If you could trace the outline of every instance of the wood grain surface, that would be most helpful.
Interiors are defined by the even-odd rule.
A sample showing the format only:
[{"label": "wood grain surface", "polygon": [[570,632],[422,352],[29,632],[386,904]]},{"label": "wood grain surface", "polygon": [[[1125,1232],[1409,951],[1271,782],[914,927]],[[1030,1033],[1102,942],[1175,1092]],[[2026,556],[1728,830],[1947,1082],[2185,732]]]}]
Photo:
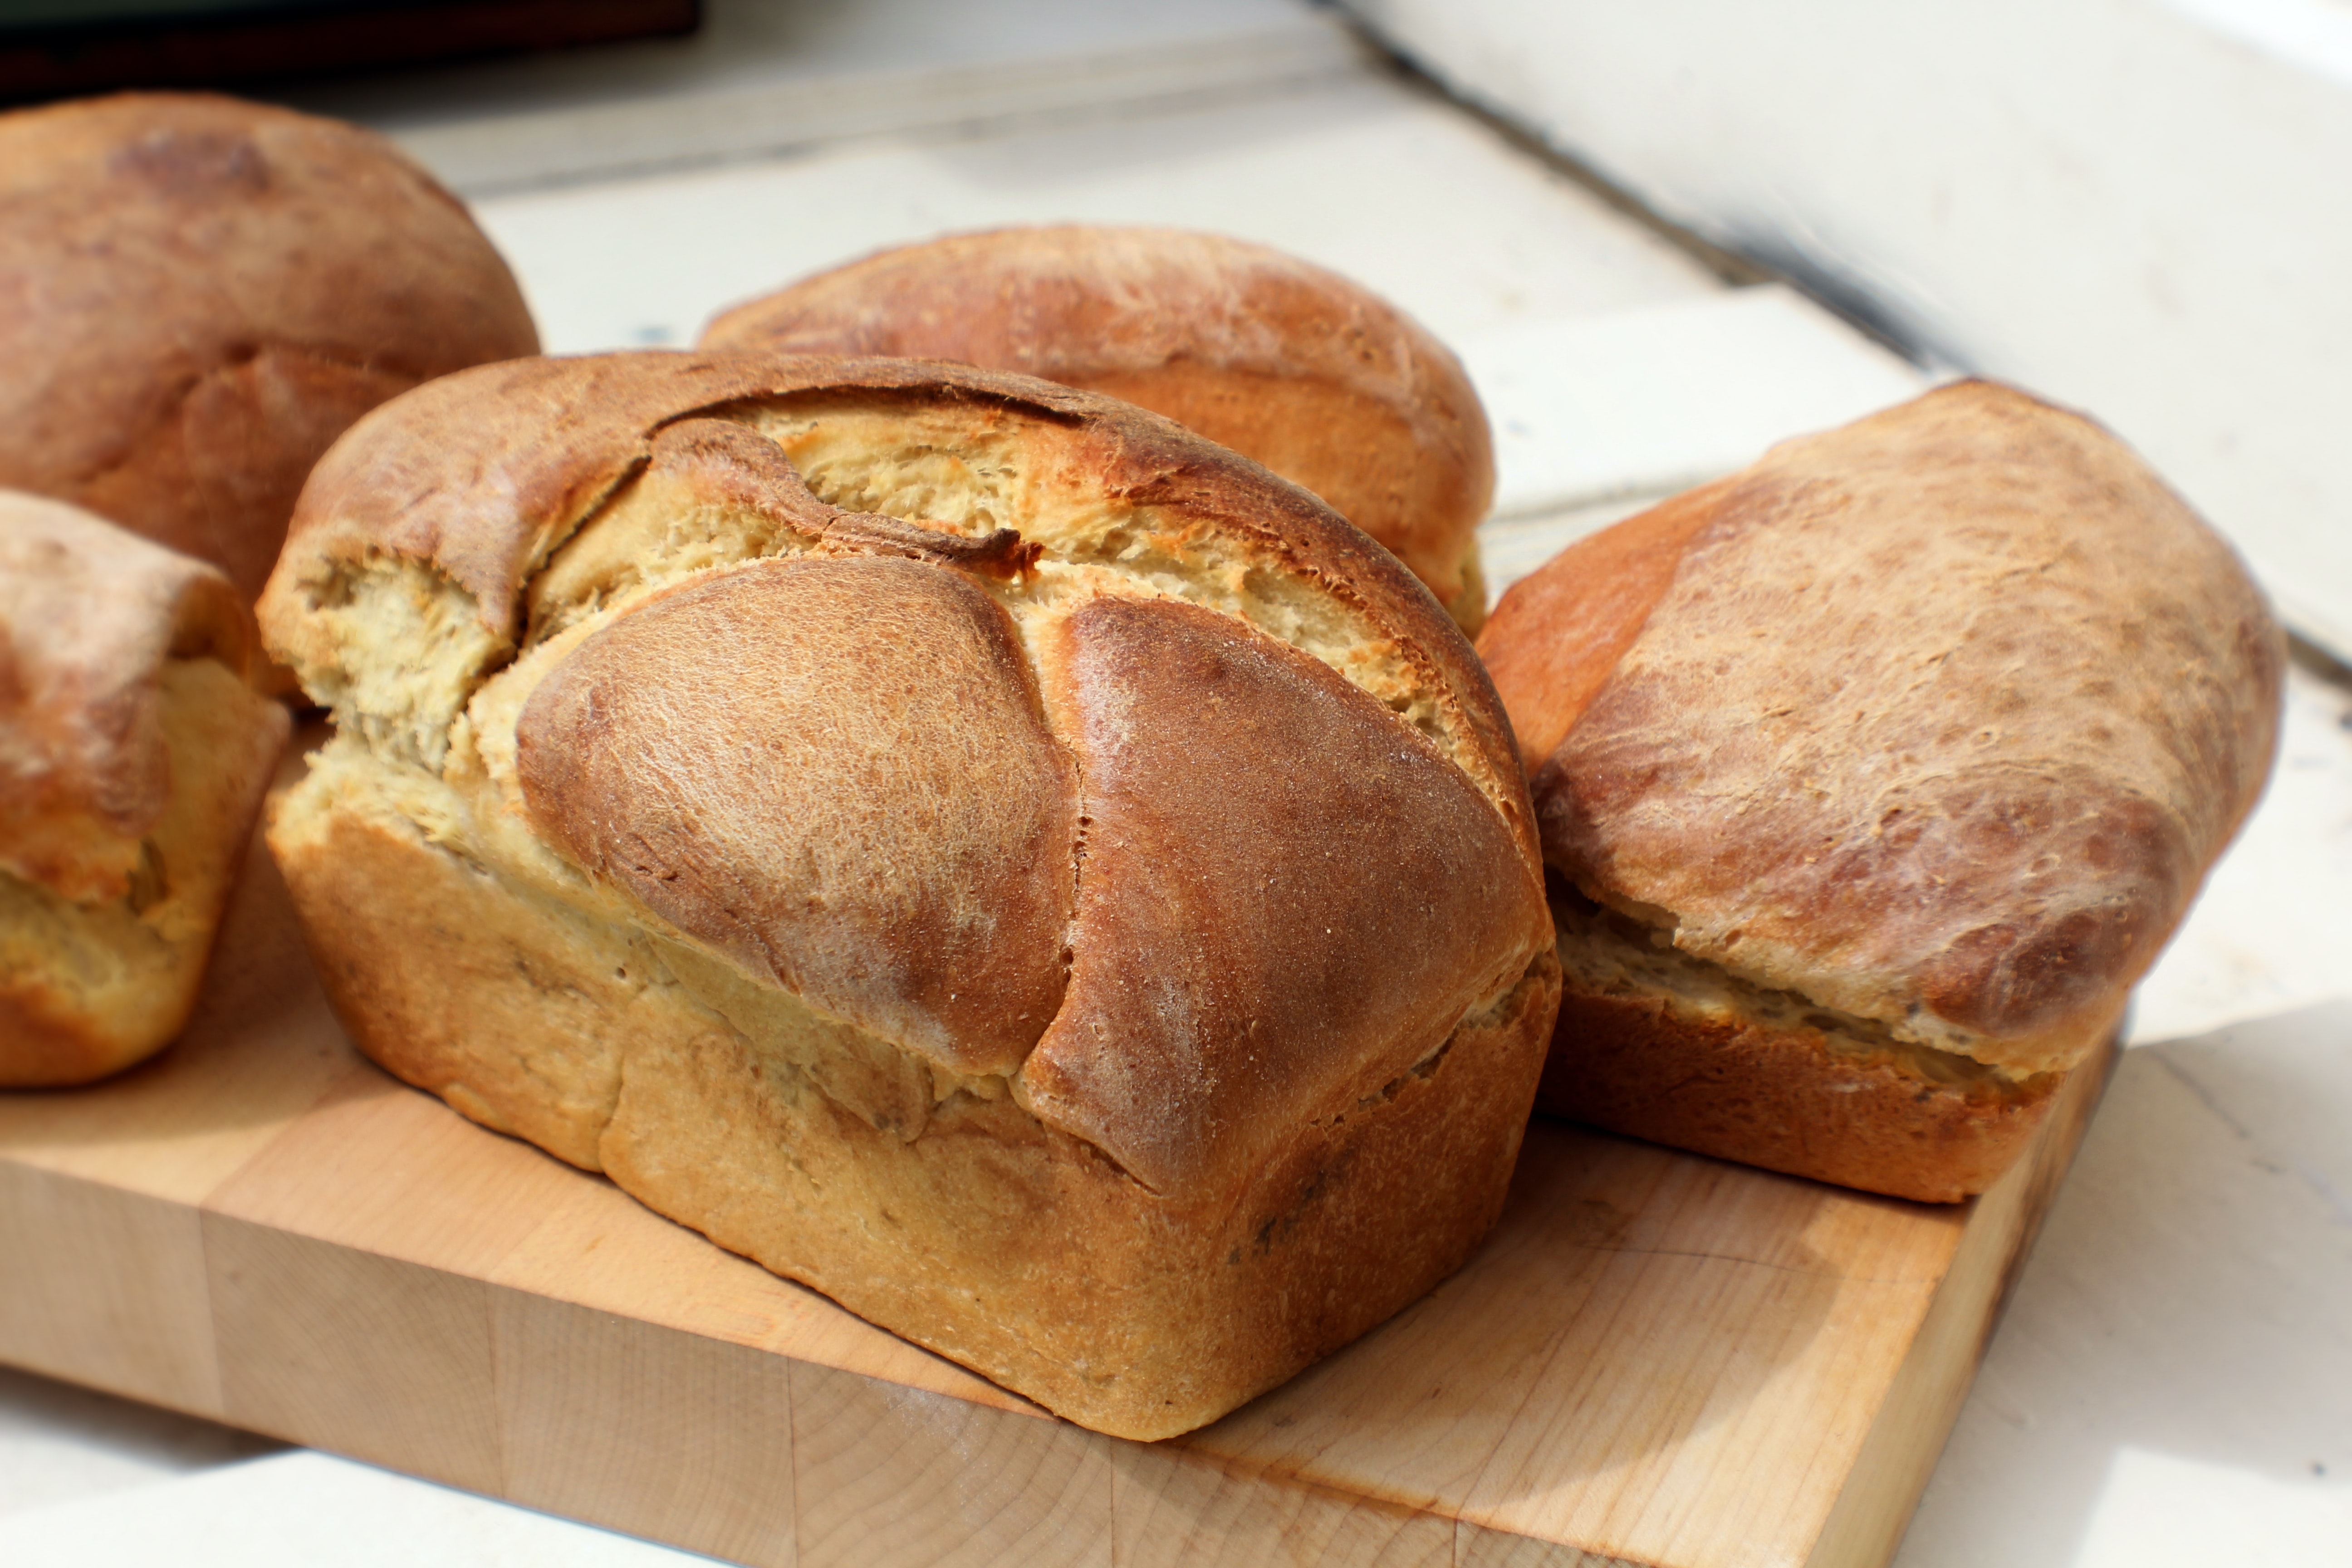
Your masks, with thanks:
[{"label": "wood grain surface", "polygon": [[1370,1337],[1211,1427],[1167,1444],[1136,1445],[1076,1428],[657,1217],[606,1183],[473,1125],[357,1058],[323,1004],[274,869],[258,855],[239,890],[205,1001],[187,1037],[152,1064],[92,1090],[0,1094],[0,1361],[748,1564],[1297,1563],[1866,1567],[1889,1558],[1958,1409],[1999,1306],[2097,1100],[2109,1059],[2078,1074],[2031,1159],[1974,1205],[1943,1210],[1865,1196],[1540,1121],[1532,1130],[1505,1221],[1465,1270]]}]

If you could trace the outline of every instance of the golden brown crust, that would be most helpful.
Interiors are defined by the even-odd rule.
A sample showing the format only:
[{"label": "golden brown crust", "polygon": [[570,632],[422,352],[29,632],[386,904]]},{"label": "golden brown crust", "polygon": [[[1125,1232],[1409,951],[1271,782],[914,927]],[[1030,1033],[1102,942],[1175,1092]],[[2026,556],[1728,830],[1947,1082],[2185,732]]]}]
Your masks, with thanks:
[{"label": "golden brown crust", "polygon": [[1601,900],[1672,925],[1676,947],[1748,979],[1889,1026],[1899,1038],[1966,1054],[2022,1076],[2070,1068],[2092,1049],[2261,790],[2274,746],[2284,649],[2262,599],[2230,551],[2123,446],[2092,423],[1988,383],[1956,384],[1839,431],[1785,444],[1747,472],[1686,499],[1669,530],[1655,513],[1620,527],[1687,539],[1668,585],[1581,710],[1565,716],[1544,690],[1546,656],[1524,645],[1557,635],[1535,607],[1600,555],[1573,550],[1507,599],[1486,641],[1508,701],[1559,739],[1534,772],[1548,862]]},{"label": "golden brown crust", "polygon": [[255,640],[245,607],[222,574],[64,503],[0,489],[0,1088],[81,1084],[121,1069],[161,1048],[181,1031],[196,998],[215,933],[288,724],[284,710],[244,684]]},{"label": "golden brown crust", "polygon": [[919,363],[647,354],[498,367],[438,382],[371,416],[322,465],[264,605],[270,637],[336,710],[338,736],[278,808],[270,832],[336,1002],[363,1049],[470,1115],[601,1170],[656,1207],[1078,1419],[1127,1436],[1160,1436],[1209,1419],[1384,1318],[1459,1263],[1498,1207],[1558,988],[1522,778],[1490,690],[1460,634],[1398,564],[1303,491],[1153,415],[1046,383]]},{"label": "golden brown crust", "polygon": [[163,722],[162,671],[171,658],[207,658],[242,674],[254,644],[250,624],[227,581],[215,570],[141,539],[79,509],[19,492],[0,490],[0,868],[77,901],[121,898],[136,866],[139,842],[162,818],[173,784]]},{"label": "golden brown crust", "polygon": [[1059,730],[1076,744],[1086,818],[1068,999],[1017,1079],[1024,1103],[1043,1119],[1090,1141],[1155,1192],[1194,1191],[1225,1173],[1248,1167],[1333,1099],[1334,1083],[1385,1084],[1439,1050],[1464,1013],[1522,971],[1533,930],[1525,862],[1488,802],[1436,749],[1318,661],[1215,612],[1178,602],[1099,597],[1062,621],[1063,646],[1046,655]]},{"label": "golden brown crust", "polygon": [[[42,977],[23,972],[0,976],[0,1089],[71,1088],[97,1081],[131,1064],[119,1048],[93,1026],[89,1009]],[[193,1000],[176,1010],[166,1040],[184,1027]]]},{"label": "golden brown crust", "polygon": [[882,355],[950,360],[1034,376],[1118,397],[1166,416],[1301,484],[1396,553],[1471,632],[1484,620],[1483,584],[1465,584],[1464,565],[1494,491],[1491,437],[1476,395],[1454,357],[1408,316],[1347,279],[1265,247],[1211,235],[1160,228],[1064,226],[953,236],[868,257],[720,314],[704,333],[703,346],[805,354]]},{"label": "golden brown crust", "polygon": [[656,967],[635,944],[549,900],[523,897],[490,871],[429,845],[416,827],[363,800],[341,799],[335,809],[289,825],[282,800],[274,804],[269,837],[328,997],[361,1050],[401,1079],[439,1094],[476,1121],[525,1139],[583,1169],[600,1170],[596,1143],[617,1100],[625,1042],[647,1032],[659,996],[650,994]]},{"label": "golden brown crust", "polygon": [[[917,1130],[880,1121],[696,999],[642,938],[627,939],[551,901],[523,898],[400,822],[355,810],[308,815],[298,801],[281,808],[271,835],[331,998],[368,1055],[477,1120],[610,1175],[652,1206],[1091,1427],[1138,1439],[1161,1438],[1200,1426],[1367,1331],[1458,1268],[1500,1213],[1559,985],[1548,953],[1491,1014],[1463,1024],[1435,1070],[1380,1086],[1343,1115],[1305,1123],[1244,1184],[1191,1194],[1152,1194],[1079,1140],[1037,1123],[1008,1101],[950,1097]],[[1428,1238],[1425,1247],[1398,1249],[1399,1235]]]},{"label": "golden brown crust", "polygon": [[593,510],[651,462],[663,427],[751,405],[787,407],[795,399],[869,395],[878,407],[943,405],[1002,412],[1067,430],[1067,446],[1055,459],[1122,506],[1157,509],[1347,603],[1407,661],[1458,739],[1447,753],[1482,785],[1533,852],[1533,822],[1520,822],[1517,752],[1501,704],[1475,652],[1407,572],[1301,489],[1162,418],[1126,404],[1027,377],[919,361],[794,358],[761,353],[638,353],[513,361],[445,376],[363,417],[315,468],[258,614],[272,654],[301,669],[314,696],[325,693],[341,656],[331,627],[311,612],[342,574],[371,561],[417,562],[465,590],[494,659],[513,648],[525,628],[524,585]]},{"label": "golden brown crust", "polygon": [[1723,489],[1719,484],[1696,489],[1572,543],[1507,593],[1477,638],[1479,653],[1507,703],[1526,768],[1532,775],[1554,752],[1609,679],[1671,584],[1692,537],[1712,521]]},{"label": "golden brown crust", "polygon": [[1954,1203],[1987,1189],[2028,1145],[2066,1075],[2047,1073],[2007,1091],[1931,1083],[1889,1061],[1836,1056],[1817,1031],[1784,1028],[1734,1016],[1705,1016],[1681,1012],[1662,996],[1598,992],[1568,986],[1537,1101],[1541,1110],[1649,1141],[1800,1176],[1919,1201]]},{"label": "golden brown crust", "polygon": [[1077,804],[1069,763],[1046,731],[1028,665],[1007,612],[962,576],[913,560],[874,557],[761,562],[657,592],[635,603],[567,656],[534,689],[518,725],[520,779],[536,826],[578,866],[623,886],[667,921],[832,1015],[964,1074],[1014,1070],[1061,1005]]},{"label": "golden brown crust", "polygon": [[208,660],[173,661],[163,678],[173,699],[164,722],[175,784],[162,820],[136,847],[141,859],[131,888],[122,898],[78,904],[0,871],[0,1088],[75,1086],[110,1076],[150,1057],[178,1037],[195,1007],[218,927],[288,730],[286,710]]},{"label": "golden brown crust", "polygon": [[143,1058],[176,1036],[194,1004],[215,930],[289,721],[282,708],[251,690],[242,674],[253,641],[242,605],[222,574],[61,503],[0,491],[0,1087],[85,1083]]},{"label": "golden brown crust", "polygon": [[417,383],[464,366],[536,352],[536,335],[512,276],[459,205],[383,138],[354,127],[225,98],[187,94],[127,94],[0,115],[0,482],[80,504],[159,542],[221,566],[248,599],[268,575],[301,481],[315,458],[359,414]]}]

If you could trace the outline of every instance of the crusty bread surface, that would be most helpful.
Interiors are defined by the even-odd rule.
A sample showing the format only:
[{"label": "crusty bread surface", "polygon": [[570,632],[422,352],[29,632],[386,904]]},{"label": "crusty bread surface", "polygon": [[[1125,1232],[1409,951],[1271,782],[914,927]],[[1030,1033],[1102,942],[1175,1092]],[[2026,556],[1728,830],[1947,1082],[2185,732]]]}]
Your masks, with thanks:
[{"label": "crusty bread surface", "polygon": [[0,490],[0,1088],[86,1083],[145,1058],[177,1036],[194,1005],[223,908],[289,724],[284,710],[245,682],[253,640],[246,610],[219,572],[152,544],[75,508],[16,492]]},{"label": "crusty bread surface", "polygon": [[0,483],[78,504],[167,546],[219,566],[250,602],[273,567],[297,493],[312,463],[359,414],[417,383],[464,366],[536,353],[536,334],[514,279],[460,204],[383,137],[359,128],[236,100],[201,94],[133,93],[0,113]]},{"label": "crusty bread surface", "polygon": [[2009,388],[1963,382],[1839,430],[1783,444],[1753,467],[1577,543],[1506,595],[1479,644],[1526,748],[1568,991],[1542,1097],[1547,1108],[1664,1142],[1899,1195],[1946,1201],[1982,1190],[2023,1146],[2062,1079],[2096,1050],[2262,789],[2276,743],[2284,642],[2260,595],[2231,551],[2120,443],[2095,424]]},{"label": "crusty bread surface", "polygon": [[1478,398],[1454,356],[1409,316],[1351,281],[1269,247],[1210,234],[1151,227],[1068,225],[959,235],[870,256],[720,314],[704,333],[704,346],[818,354],[906,355],[952,360],[1035,376],[1116,396],[1166,416],[1301,484],[1398,555],[1473,635],[1487,607],[1475,531],[1493,500],[1492,437]]},{"label": "crusty bread surface", "polygon": [[1151,414],[1038,380],[907,361],[647,353],[493,366],[425,386],[362,420],[314,474],[261,615],[271,647],[335,713],[336,736],[276,811],[269,834],[341,1016],[370,1056],[473,1118],[611,1177],[653,1207],[1072,1418],[1120,1436],[1163,1437],[1213,1418],[1381,1321],[1459,1265],[1498,1214],[1559,995],[1530,810],[1501,708],[1466,642],[1398,563],[1299,489]]}]

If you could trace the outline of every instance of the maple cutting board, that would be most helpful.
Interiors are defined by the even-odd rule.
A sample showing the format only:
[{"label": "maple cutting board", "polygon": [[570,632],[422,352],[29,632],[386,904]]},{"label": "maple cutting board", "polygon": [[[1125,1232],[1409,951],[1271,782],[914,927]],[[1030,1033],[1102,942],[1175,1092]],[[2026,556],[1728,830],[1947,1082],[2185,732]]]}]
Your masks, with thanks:
[{"label": "maple cutting board", "polygon": [[155,1063],[92,1090],[0,1094],[0,1361],[751,1564],[1341,1563],[1406,1564],[1879,1565],[1891,1554],[1963,1398],[1999,1305],[2097,1100],[2110,1059],[2077,1073],[2031,1158],[1975,1205],[1942,1209],[1861,1195],[1538,1121],[1501,1226],[1465,1271],[1379,1331],[1210,1428],[1160,1446],[1110,1439],[1069,1425],[650,1214],[608,1184],[469,1123],[357,1058],[324,1005],[274,870],[258,854],[234,906],[205,1005],[186,1038]]}]

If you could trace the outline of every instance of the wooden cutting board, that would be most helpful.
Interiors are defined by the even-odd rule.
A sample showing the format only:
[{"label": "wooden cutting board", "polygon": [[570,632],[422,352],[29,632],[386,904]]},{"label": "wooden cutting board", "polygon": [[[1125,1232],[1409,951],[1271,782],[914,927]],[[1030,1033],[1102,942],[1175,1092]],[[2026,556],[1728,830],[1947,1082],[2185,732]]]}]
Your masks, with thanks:
[{"label": "wooden cutting board", "polygon": [[1370,1337],[1206,1430],[1159,1446],[1108,1438],[1065,1423],[647,1212],[608,1184],[469,1123],[358,1059],[324,1005],[274,870],[258,856],[233,910],[205,1002],[189,1036],[157,1062],[93,1090],[0,1094],[0,1361],[718,1556],[760,1564],[1336,1563],[1408,1564],[1879,1565],[1891,1555],[1962,1400],[1997,1310],[2101,1092],[2111,1057],[2076,1075],[2031,1158],[1975,1205],[1943,1209],[1864,1196],[1540,1121],[1531,1131],[1507,1217],[1465,1270]]}]

